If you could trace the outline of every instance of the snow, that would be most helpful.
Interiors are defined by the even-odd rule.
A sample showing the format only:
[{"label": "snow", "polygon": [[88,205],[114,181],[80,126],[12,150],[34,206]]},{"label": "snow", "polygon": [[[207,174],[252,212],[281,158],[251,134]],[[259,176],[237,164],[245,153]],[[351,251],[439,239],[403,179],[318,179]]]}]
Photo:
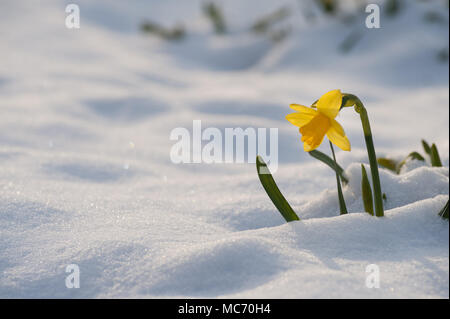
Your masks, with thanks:
[{"label": "snow", "polygon": [[[358,15],[354,24],[320,16],[309,22],[303,13],[309,1],[221,1],[231,31],[226,36],[215,35],[200,11],[201,1],[154,0],[150,1],[77,1],[81,11],[81,29],[71,31],[64,26],[66,0],[26,1],[3,0],[0,12],[0,160],[0,298],[160,298],[183,297],[257,298],[449,298],[449,225],[436,215],[447,201],[449,190],[449,120],[448,61],[441,62],[435,56],[448,45],[448,9],[439,1],[408,1],[396,18],[382,17],[380,30],[363,28],[365,15]],[[351,180],[344,192],[350,214],[339,216],[334,172],[303,152],[298,131],[284,119],[290,103],[311,103],[322,94],[335,88],[358,95],[368,109],[378,155],[402,158],[414,150],[421,152],[421,138],[437,144],[445,167],[435,169],[424,163],[407,163],[399,176],[381,168],[380,175],[383,192],[387,195],[385,218],[376,218],[364,213],[360,193],[360,163],[368,165],[360,121],[351,109],[344,110],[339,117],[352,144],[352,152],[337,151],[338,160]],[[286,224],[260,185],[254,164],[172,164],[169,155],[173,142],[169,140],[171,130],[178,127],[192,128],[192,121],[200,118],[203,127],[279,128],[279,164],[274,179],[302,220]],[[245,31],[258,17],[280,7],[285,2],[293,11],[287,21],[292,31],[284,41],[276,44]],[[137,27],[147,18],[169,27],[182,22],[188,30],[187,38],[171,43],[140,33]],[[66,289],[66,265],[77,264],[81,270],[80,289]],[[380,288],[366,288],[366,266],[376,264],[380,270]],[[339,51],[339,45],[354,29],[364,34],[348,54]],[[439,12],[446,21],[444,26],[423,21],[427,11]],[[326,142],[320,149],[328,153]]]}]

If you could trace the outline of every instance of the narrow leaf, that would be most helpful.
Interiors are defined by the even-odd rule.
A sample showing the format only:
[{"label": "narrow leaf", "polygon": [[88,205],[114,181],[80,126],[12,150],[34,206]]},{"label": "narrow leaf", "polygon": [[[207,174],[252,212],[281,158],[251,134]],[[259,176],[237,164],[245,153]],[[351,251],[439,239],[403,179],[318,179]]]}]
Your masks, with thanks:
[{"label": "narrow leaf", "polygon": [[204,3],[203,8],[204,13],[210,20],[213,26],[216,33],[218,34],[222,34],[226,32],[226,25],[225,20],[223,14],[221,10],[217,5],[212,2],[208,2],[210,3]]},{"label": "narrow leaf", "polygon": [[362,197],[365,211],[371,215],[374,216],[373,203],[372,190],[369,182],[366,170],[364,166],[365,165],[361,165],[362,171],[362,179],[361,183],[362,193]]},{"label": "narrow leaf", "polygon": [[152,34],[166,40],[178,40],[182,39],[185,35],[185,30],[183,26],[179,25],[176,26],[171,29],[164,28],[159,25],[155,23],[150,21],[145,21],[147,22],[142,23],[140,27],[141,31],[145,33]]},{"label": "narrow leaf", "polygon": [[416,152],[411,152],[398,166],[397,171],[398,175],[400,173],[401,169],[406,163],[409,160],[414,160],[425,161],[425,159],[420,153]]},{"label": "narrow leaf", "polygon": [[348,179],[344,172],[344,171],[335,161],[325,154],[317,150],[309,151],[309,155],[321,161],[327,165],[335,171],[339,175],[341,179],[343,184],[348,184]]},{"label": "narrow leaf", "polygon": [[273,178],[266,164],[260,156],[257,156],[256,161],[256,165],[258,176],[267,194],[283,217],[288,222],[296,220],[300,220],[299,218],[280,191]]},{"label": "narrow leaf", "polygon": [[412,152],[407,156],[412,159],[421,161],[425,161],[425,159],[420,153],[416,152]]},{"label": "narrow leaf", "polygon": [[433,167],[442,167],[442,163],[440,158],[439,153],[437,149],[437,146],[433,143],[431,147],[431,156],[430,154],[431,159],[431,163]]},{"label": "narrow leaf", "polygon": [[391,159],[387,158],[377,158],[377,161],[379,165],[396,173],[397,173],[397,162]]},{"label": "narrow leaf", "polygon": [[273,25],[283,20],[287,17],[289,16],[290,12],[288,8],[284,7],[281,8],[261,18],[256,22],[254,24],[251,28],[253,32],[260,33],[264,33],[268,31]]},{"label": "narrow leaf", "polygon": [[426,154],[431,155],[431,148],[428,143],[424,140],[421,141],[422,143],[423,148],[426,153]]},{"label": "narrow leaf", "polygon": [[393,16],[397,15],[402,8],[401,4],[400,4],[399,0],[387,0],[387,1],[384,8],[385,13],[389,16]]},{"label": "narrow leaf", "polygon": [[340,215],[347,214],[348,214],[347,208],[345,203],[345,199],[343,195],[341,183],[339,175],[336,169],[338,164],[337,163],[333,146],[333,145],[330,140],[329,142],[330,146],[332,152],[333,158],[334,167],[336,172],[336,176],[337,186],[338,196],[340,211]]},{"label": "narrow leaf", "polygon": [[440,216],[445,219],[449,219],[449,202],[448,200],[446,204],[439,213],[439,217]]}]

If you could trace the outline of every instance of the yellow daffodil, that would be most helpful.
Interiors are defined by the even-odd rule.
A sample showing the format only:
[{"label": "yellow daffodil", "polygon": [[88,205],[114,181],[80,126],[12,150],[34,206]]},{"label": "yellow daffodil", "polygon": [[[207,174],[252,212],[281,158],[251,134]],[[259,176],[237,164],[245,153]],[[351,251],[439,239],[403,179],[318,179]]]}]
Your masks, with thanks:
[{"label": "yellow daffodil", "polygon": [[290,107],[298,112],[287,115],[286,118],[289,122],[298,127],[302,137],[301,139],[304,144],[304,150],[307,152],[315,150],[322,142],[326,134],[331,142],[340,148],[345,151],[350,151],[351,147],[350,143],[342,127],[335,119],[339,112],[342,102],[342,94],[340,90],[333,90],[323,95],[316,104],[317,110],[306,106],[295,104],[291,104]]}]

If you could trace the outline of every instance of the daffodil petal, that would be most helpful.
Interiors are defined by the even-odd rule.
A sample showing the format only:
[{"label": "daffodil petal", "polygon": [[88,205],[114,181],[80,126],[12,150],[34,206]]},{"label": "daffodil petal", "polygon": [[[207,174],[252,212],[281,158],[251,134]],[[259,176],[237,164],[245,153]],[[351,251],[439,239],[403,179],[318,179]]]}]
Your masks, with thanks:
[{"label": "daffodil petal", "polygon": [[336,117],[339,112],[342,102],[342,94],[340,90],[334,90],[325,94],[321,97],[317,103],[317,109],[328,117],[332,119]]},{"label": "daffodil petal", "polygon": [[346,135],[344,130],[342,126],[341,127],[340,123],[335,120],[330,120],[330,122],[331,126],[335,129],[338,134],[344,136]]},{"label": "daffodil petal", "polygon": [[299,128],[299,130],[302,135],[302,142],[304,142],[304,150],[308,152],[309,151],[313,150],[319,146],[322,142],[326,133],[329,129],[331,125],[330,123],[330,119],[326,116],[318,112],[316,116],[314,116],[312,120],[305,125]]},{"label": "daffodil petal", "polygon": [[330,141],[334,144],[340,148],[345,151],[350,151],[351,149],[350,141],[349,140],[345,134],[344,130],[340,124],[336,121],[332,120],[330,121],[331,125],[326,134]]},{"label": "daffodil petal", "polygon": [[320,146],[323,140],[325,136],[322,139],[322,141],[318,144],[314,145],[306,144],[308,143],[303,143],[303,147],[305,152],[309,152],[314,150]]},{"label": "daffodil petal", "polygon": [[313,119],[314,115],[315,114],[305,113],[291,113],[286,116],[286,120],[287,120],[292,124],[296,126],[301,127],[307,124]]},{"label": "daffodil petal", "polygon": [[310,145],[306,143],[303,143],[303,147],[305,152],[309,152],[313,150],[313,147]]},{"label": "daffodil petal", "polygon": [[307,114],[311,114],[313,115],[317,113],[317,111],[309,107],[297,104],[291,104],[290,107],[296,111]]},{"label": "daffodil petal", "polygon": [[324,134],[321,139],[317,144],[313,145],[310,144],[306,142],[303,143],[303,148],[305,152],[309,152],[319,147],[321,144],[325,136]]}]

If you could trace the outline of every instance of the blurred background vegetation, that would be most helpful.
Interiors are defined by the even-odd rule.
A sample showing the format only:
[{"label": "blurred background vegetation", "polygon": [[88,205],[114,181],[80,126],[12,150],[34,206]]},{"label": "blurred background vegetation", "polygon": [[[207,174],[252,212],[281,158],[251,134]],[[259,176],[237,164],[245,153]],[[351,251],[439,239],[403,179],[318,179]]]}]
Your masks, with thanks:
[{"label": "blurred background vegetation", "polygon": [[[321,18],[334,19],[340,23],[347,25],[349,30],[348,34],[344,35],[338,49],[344,54],[350,52],[364,36],[364,29],[360,28],[360,23],[369,15],[365,11],[367,5],[374,2],[366,0],[298,0],[298,6],[283,6],[250,22],[242,32],[247,32],[259,37],[264,37],[271,40],[275,44],[281,42],[291,34],[292,26],[295,21],[290,21],[289,18],[294,10],[300,10],[308,23],[313,25]],[[448,16],[449,0],[386,0],[375,2],[380,5],[382,19],[394,19],[400,15],[407,5],[413,2],[436,2],[440,3],[441,10],[423,11],[423,24],[434,24],[448,29],[449,25]],[[208,20],[212,31],[219,36],[227,36],[234,27],[224,12],[225,3],[212,0],[205,0],[199,9],[202,13],[203,17]],[[140,25],[140,29],[143,33],[169,41],[178,41],[184,39],[191,32],[181,22],[170,28],[164,27],[153,21],[145,20]],[[449,49],[448,40],[443,40],[442,48],[436,53],[436,57],[439,61],[446,62],[449,58]]]}]

